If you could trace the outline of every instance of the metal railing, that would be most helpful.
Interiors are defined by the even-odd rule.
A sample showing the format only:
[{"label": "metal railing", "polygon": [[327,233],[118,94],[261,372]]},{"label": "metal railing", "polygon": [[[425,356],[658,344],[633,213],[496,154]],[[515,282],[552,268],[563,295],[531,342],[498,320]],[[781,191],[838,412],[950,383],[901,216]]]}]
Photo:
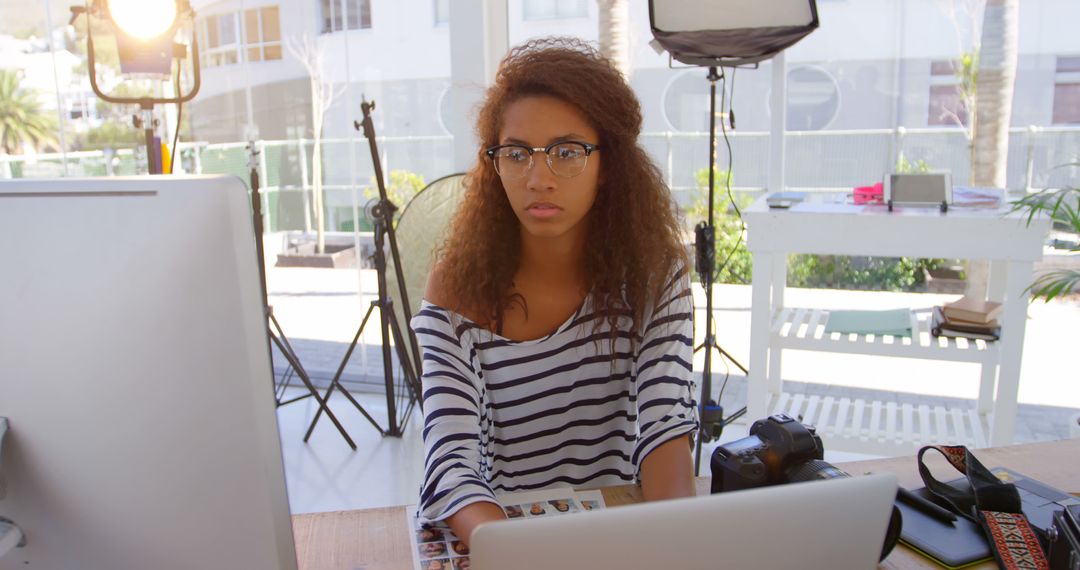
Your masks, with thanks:
[{"label": "metal railing", "polygon": [[[824,131],[792,131],[786,133],[785,174],[788,189],[845,190],[881,180],[883,173],[893,171],[901,161],[953,173],[954,183],[961,185],[968,180],[970,169],[968,143],[963,131],[955,128]],[[266,202],[264,225],[268,232],[288,230],[310,231],[313,224],[311,166],[313,139],[255,141],[260,154],[260,177]],[[358,138],[332,138],[322,140],[323,183],[325,211],[329,231],[363,226],[364,193],[373,193],[374,173],[365,141]],[[1011,129],[1007,176],[1009,189],[1056,187],[1070,183],[1068,170],[1055,167],[1080,160],[1080,127],[1031,127]],[[142,148],[33,155],[0,155],[0,178],[71,176],[109,176],[145,173],[145,158]],[[643,132],[639,141],[659,166],[680,205],[690,204],[699,188],[695,176],[708,166],[707,132]],[[453,139],[449,136],[377,137],[383,172],[402,170],[418,174],[428,182],[453,171]],[[248,142],[211,143],[179,143],[176,172],[233,174],[247,180]],[[765,132],[731,132],[728,139],[732,149],[732,183],[736,192],[759,191],[767,186],[769,163],[769,134]],[[726,170],[728,161],[725,144],[720,140],[718,169]]]}]

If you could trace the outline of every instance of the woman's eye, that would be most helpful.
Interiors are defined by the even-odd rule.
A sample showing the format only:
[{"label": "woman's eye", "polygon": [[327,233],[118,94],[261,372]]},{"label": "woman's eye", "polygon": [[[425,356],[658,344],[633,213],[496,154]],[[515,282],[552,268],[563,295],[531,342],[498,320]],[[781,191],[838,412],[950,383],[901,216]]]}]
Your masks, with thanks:
[{"label": "woman's eye", "polygon": [[556,147],[556,157],[560,159],[577,159],[583,152],[582,150],[572,146]]},{"label": "woman's eye", "polygon": [[510,150],[505,155],[508,159],[519,162],[528,160],[528,154],[521,150]]}]

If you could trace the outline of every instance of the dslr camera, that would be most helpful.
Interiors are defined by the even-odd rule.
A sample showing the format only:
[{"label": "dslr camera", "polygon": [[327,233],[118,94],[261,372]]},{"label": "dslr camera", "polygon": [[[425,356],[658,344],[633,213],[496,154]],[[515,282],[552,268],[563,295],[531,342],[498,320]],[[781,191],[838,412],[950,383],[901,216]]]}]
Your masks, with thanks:
[{"label": "dslr camera", "polygon": [[1080,505],[1070,505],[1054,514],[1052,525],[1048,533],[1049,543],[1047,550],[1050,570],[1080,570]]},{"label": "dslr camera", "polygon": [[807,426],[784,414],[777,414],[753,423],[748,437],[718,446],[711,457],[712,493],[746,489],[792,482],[848,477],[848,474],[823,460],[824,451],[821,439],[812,426]]},{"label": "dslr camera", "polygon": [[[784,414],[776,414],[765,419],[754,422],[747,437],[718,446],[711,456],[711,493],[740,490],[786,483],[849,477],[850,475],[823,460],[824,451],[821,439],[812,426],[807,426]],[[879,560],[884,560],[898,541],[902,525],[901,513],[894,505]]]}]

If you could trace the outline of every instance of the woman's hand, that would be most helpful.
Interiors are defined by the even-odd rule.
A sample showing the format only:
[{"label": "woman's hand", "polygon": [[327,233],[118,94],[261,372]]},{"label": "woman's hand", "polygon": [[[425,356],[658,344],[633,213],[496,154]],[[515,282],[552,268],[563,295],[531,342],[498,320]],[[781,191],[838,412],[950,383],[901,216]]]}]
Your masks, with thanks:
[{"label": "woman's hand", "polygon": [[472,532],[478,527],[485,523],[507,519],[505,514],[500,506],[494,503],[485,501],[470,504],[462,508],[457,512],[449,517],[446,522],[461,541],[470,546]]}]

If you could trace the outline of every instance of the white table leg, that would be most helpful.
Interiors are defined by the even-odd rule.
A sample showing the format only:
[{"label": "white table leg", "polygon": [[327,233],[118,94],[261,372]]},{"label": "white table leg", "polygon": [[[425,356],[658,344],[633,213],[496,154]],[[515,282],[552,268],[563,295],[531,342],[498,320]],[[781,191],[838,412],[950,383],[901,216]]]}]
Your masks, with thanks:
[{"label": "white table leg", "polygon": [[993,417],[989,445],[996,446],[1012,444],[1015,428],[1019,379],[1026,326],[1028,301],[1026,291],[1032,276],[1032,262],[1007,262],[1004,303],[1004,308],[1001,316],[1000,361],[1000,368],[993,408]]},{"label": "white table leg", "polygon": [[1005,293],[1006,272],[1007,270],[1006,263],[1000,260],[990,261],[988,279],[988,287],[987,298],[992,301],[1000,302],[1004,299]]},{"label": "white table leg", "polygon": [[[787,264],[787,255],[782,253],[773,254],[771,284],[771,308],[770,315],[778,313],[785,305],[784,296],[786,286]],[[779,394],[782,389],[782,354],[783,350],[779,347],[769,347],[767,390],[771,394]]]},{"label": "white table leg", "polygon": [[[997,377],[1000,367],[1000,357],[998,363],[988,364],[983,363],[980,367],[980,385],[977,403],[977,410],[981,415],[989,414],[992,410]],[[1007,266],[1005,262],[1000,260],[989,261],[987,298],[992,301],[1001,302],[1005,299],[1005,290]]]},{"label": "white table leg", "polygon": [[770,338],[770,322],[772,317],[771,292],[773,282],[772,275],[774,267],[773,258],[776,254],[769,252],[753,252],[751,324],[750,331],[750,353],[748,381],[747,404],[748,418],[751,422],[766,416],[769,395],[766,388],[768,357]]},{"label": "white table leg", "polygon": [[977,404],[977,410],[980,415],[985,415],[991,413],[993,408],[995,388],[997,377],[997,373],[1000,367],[999,363],[987,363],[985,362],[980,365],[980,383]]}]

